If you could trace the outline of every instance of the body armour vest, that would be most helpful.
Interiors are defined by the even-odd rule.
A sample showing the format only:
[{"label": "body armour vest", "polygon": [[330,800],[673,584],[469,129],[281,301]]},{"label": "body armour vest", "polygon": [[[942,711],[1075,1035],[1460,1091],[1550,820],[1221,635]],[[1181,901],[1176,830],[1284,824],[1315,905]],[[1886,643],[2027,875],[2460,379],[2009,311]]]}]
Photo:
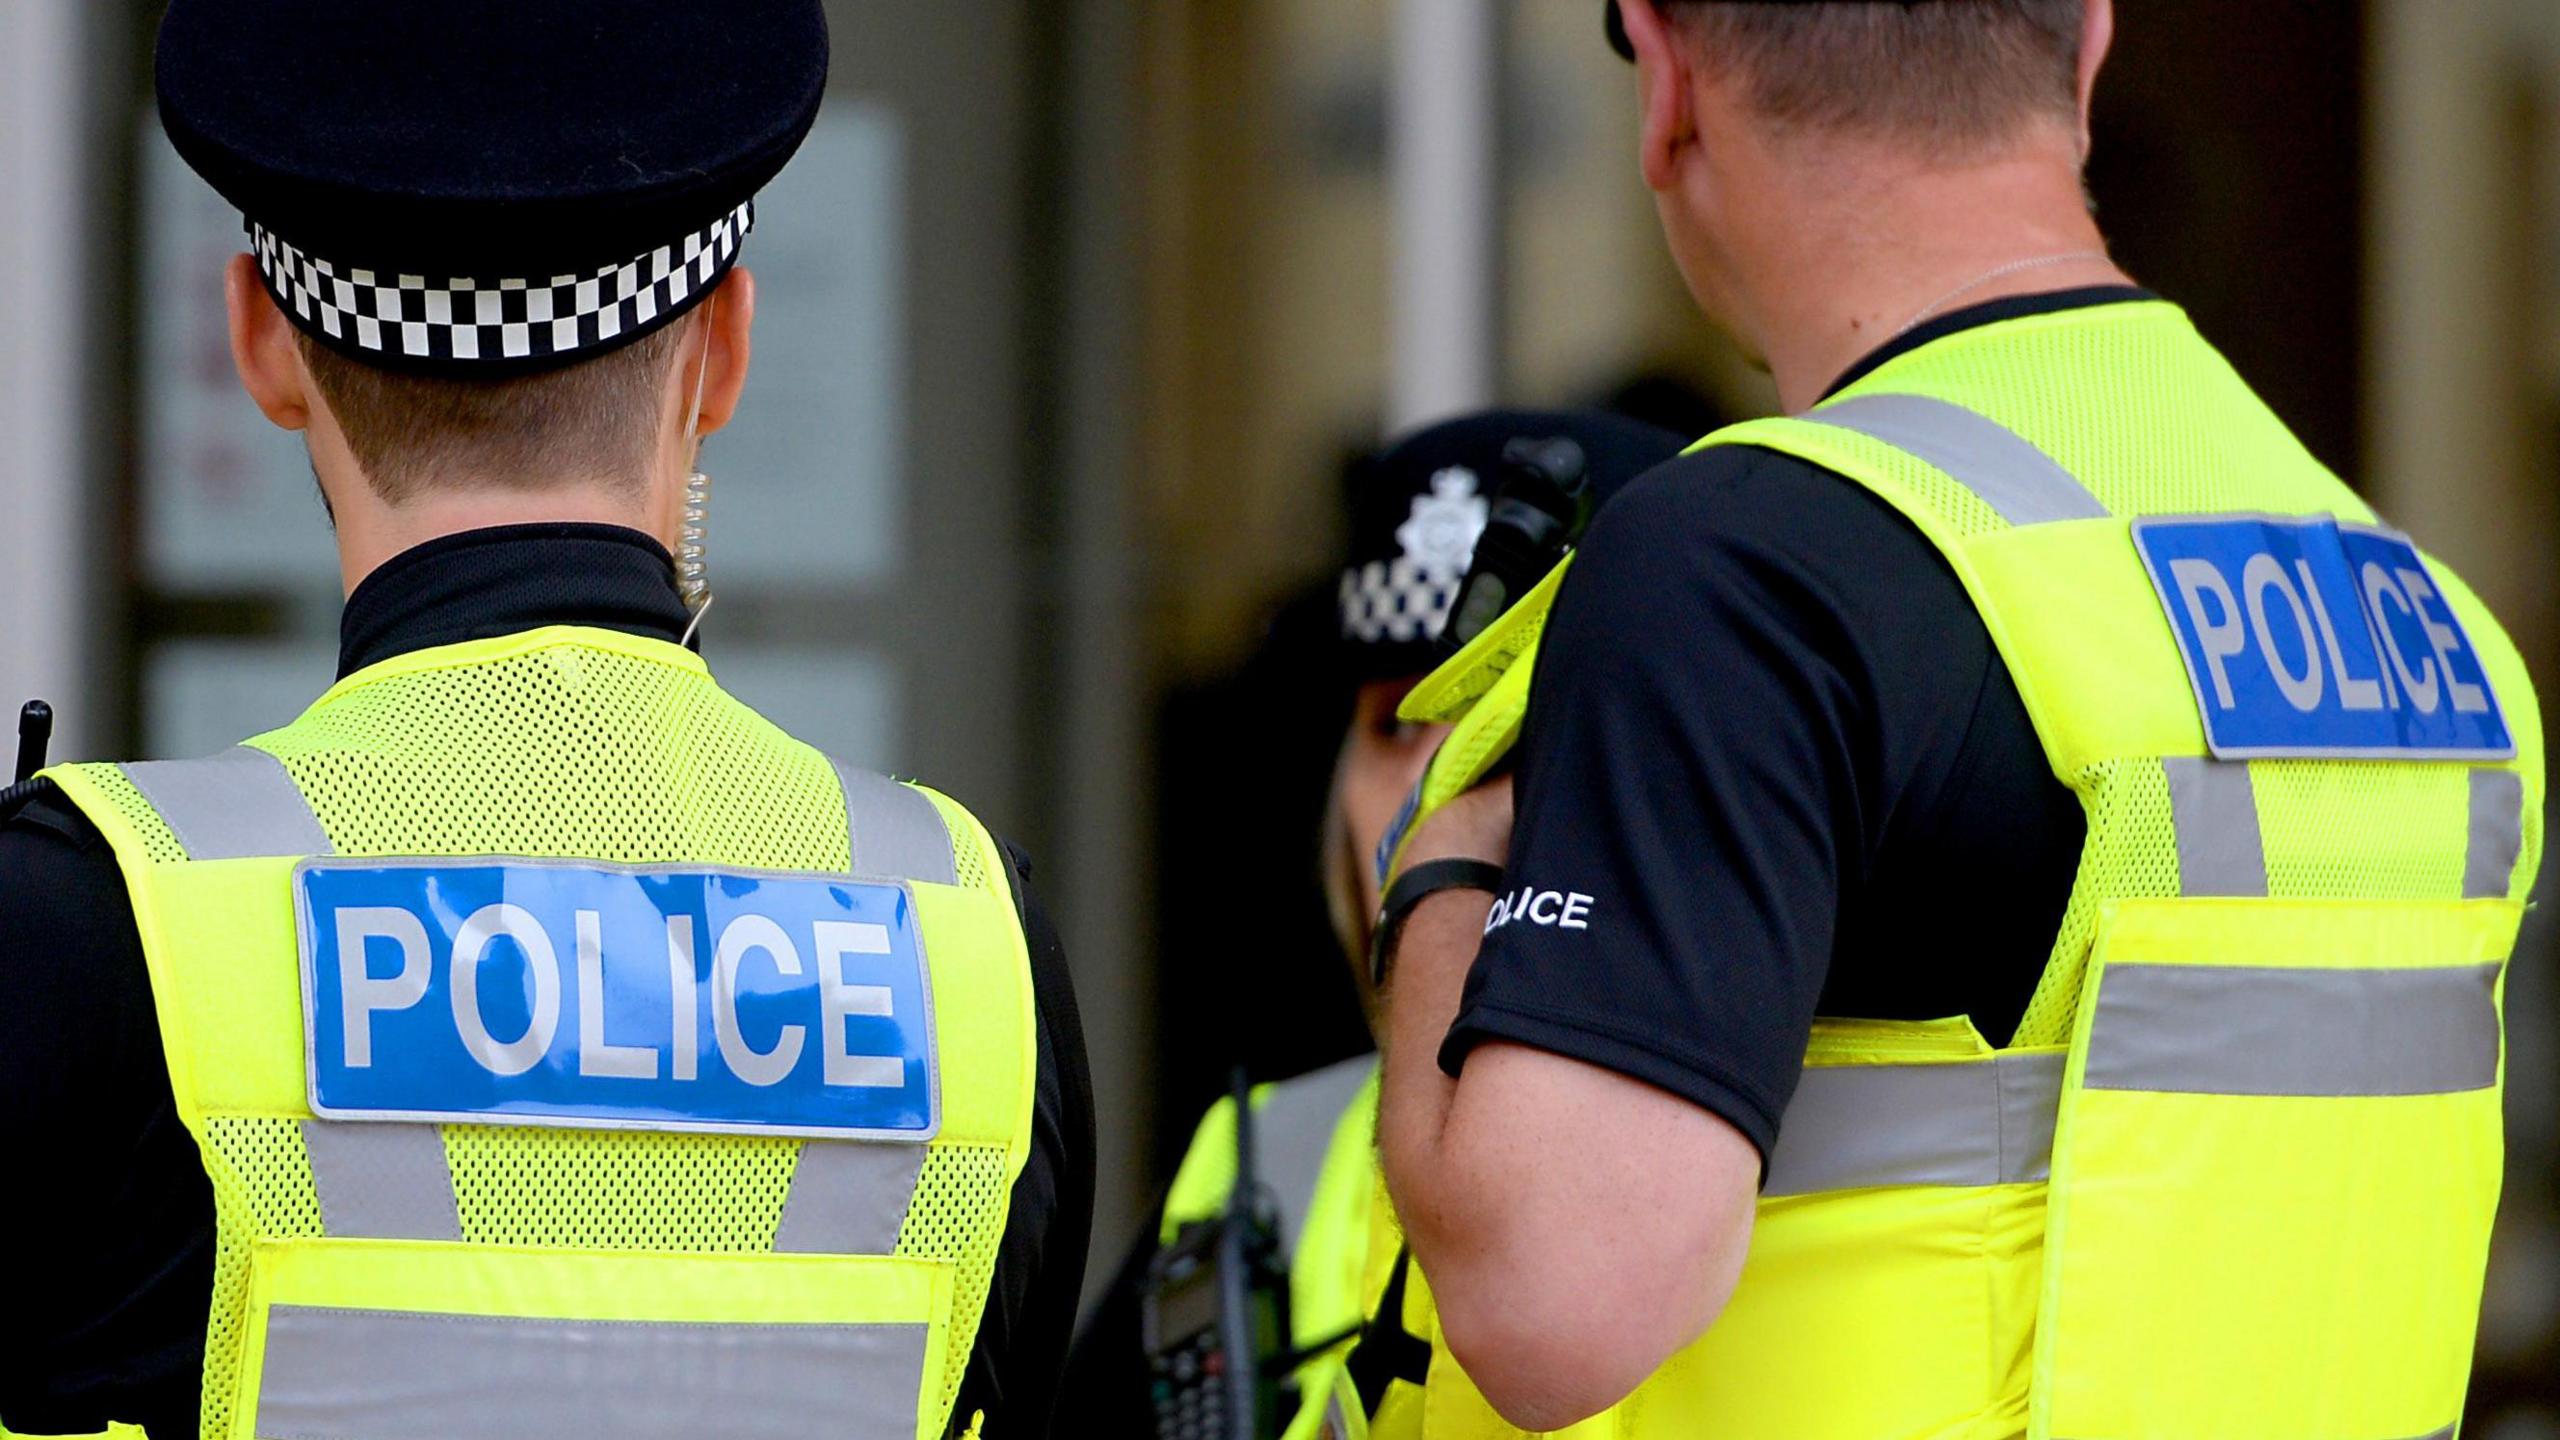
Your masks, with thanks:
[{"label": "body armour vest", "polygon": [[199,1144],[216,1203],[218,1248],[204,1362],[202,1436],[406,1440],[432,1436],[943,1436],[984,1307],[1014,1181],[1028,1154],[1037,1047],[1027,953],[1004,864],[986,830],[948,798],[829,761],[728,696],[685,649],[603,630],[558,627],[407,654],[348,675],[292,724],[207,761],[65,766],[47,773],[111,841],[134,905],[179,1114]]},{"label": "body armour vest", "polygon": [[[1577,1437],[1717,1436],[1743,1440],[2392,1440],[2451,1436],[2461,1414],[2501,1168],[2502,979],[2542,844],[2543,747],[2536,701],[2516,651],[2467,586],[2396,533],[2301,447],[2173,305],[2144,301],[2034,316],[1963,331],[1891,360],[1806,415],[1737,425],[1701,443],[1765,446],[1831,468],[1891,503],[1937,546],[1971,595],[2030,712],[2052,771],[2085,805],[2088,836],[2065,917],[2020,1029],[1996,1043],[1969,1023],[1821,1018],[1768,1167],[1747,1264],[1722,1318],[1618,1406],[1564,1433]],[[1406,717],[1459,721],[1418,802],[1425,812],[1479,776],[1516,734],[1555,578],[1415,692]],[[1423,1426],[1431,1438],[1513,1435],[1439,1346]],[[1912,967],[1967,941],[1955,934],[1908,936]]]}]

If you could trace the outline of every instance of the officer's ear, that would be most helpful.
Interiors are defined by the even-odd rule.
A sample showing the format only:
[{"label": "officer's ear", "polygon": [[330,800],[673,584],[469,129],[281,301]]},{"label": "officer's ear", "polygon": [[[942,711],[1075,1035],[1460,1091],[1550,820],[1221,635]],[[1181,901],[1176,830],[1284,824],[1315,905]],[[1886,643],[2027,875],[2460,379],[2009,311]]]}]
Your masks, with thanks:
[{"label": "officer's ear", "polygon": [[1677,29],[1654,0],[1621,0],[1620,10],[1626,35],[1635,54],[1640,108],[1640,166],[1647,186],[1660,193],[1675,186],[1678,154],[1696,138],[1696,112],[1692,88],[1695,66],[1687,37]]},{"label": "officer's ear", "polygon": [[245,391],[271,422],[292,432],[307,429],[311,419],[311,401],[292,326],[273,301],[260,278],[253,258],[245,253],[233,257],[224,276],[229,339],[235,367]]},{"label": "officer's ear", "polygon": [[2092,147],[2091,112],[2096,79],[2111,47],[2114,25],[2112,0],[2086,0],[2076,75],[2080,153],[2085,164]]},{"label": "officer's ear", "polygon": [[[709,346],[708,368],[702,372],[698,435],[707,435],[723,427],[734,415],[747,375],[751,351],[750,337],[755,308],[755,278],[744,265],[734,266],[703,305],[706,316],[703,342]],[[677,380],[684,388],[680,405],[691,405],[696,366],[704,363],[700,351],[684,355],[677,368]]]}]

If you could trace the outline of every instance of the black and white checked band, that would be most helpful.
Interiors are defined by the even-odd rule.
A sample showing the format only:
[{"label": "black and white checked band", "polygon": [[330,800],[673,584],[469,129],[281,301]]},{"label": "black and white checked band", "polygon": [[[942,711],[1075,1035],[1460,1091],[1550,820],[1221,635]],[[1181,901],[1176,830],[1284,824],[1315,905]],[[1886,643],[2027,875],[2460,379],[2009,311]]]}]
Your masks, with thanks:
[{"label": "black and white checked band", "polygon": [[381,355],[396,368],[404,360],[464,368],[555,359],[629,340],[660,325],[705,290],[733,264],[754,217],[751,201],[700,231],[621,264],[606,264],[588,274],[532,279],[427,278],[337,265],[299,249],[252,220],[248,224],[258,267],[277,303],[304,326],[359,352]]},{"label": "black and white checked band", "polygon": [[1408,643],[1437,637],[1465,574],[1463,567],[1428,565],[1403,555],[1391,559],[1352,566],[1342,574],[1338,597],[1344,637],[1363,644]]}]

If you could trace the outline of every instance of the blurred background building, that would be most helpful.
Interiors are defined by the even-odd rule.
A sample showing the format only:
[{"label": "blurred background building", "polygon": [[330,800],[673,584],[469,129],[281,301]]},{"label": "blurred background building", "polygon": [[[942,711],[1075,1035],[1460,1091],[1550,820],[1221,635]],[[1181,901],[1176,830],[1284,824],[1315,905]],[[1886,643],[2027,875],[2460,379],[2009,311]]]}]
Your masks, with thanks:
[{"label": "blurred background building", "polygon": [[[1033,855],[1078,972],[1105,1125],[1100,1249],[1117,1252],[1197,1110],[1235,1059],[1278,1075],[1361,1041],[1313,892],[1314,813],[1343,712],[1311,676],[1324,638],[1341,458],[1394,426],[1481,402],[1614,403],[1694,430],[1769,406],[1769,389],[1701,324],[1664,256],[1635,163],[1629,76],[1601,44],[1594,0],[834,0],[834,97],[808,149],[767,196],[749,255],[767,296],[746,408],[710,449],[718,606],[704,629],[718,673],[771,716],[837,752],[959,792]],[[2560,648],[2560,7],[2549,0],[2122,0],[2092,179],[2103,219],[2135,275],[2184,303],[2319,454],[2476,582],[2551,687]],[[338,580],[299,444],[261,423],[232,384],[216,276],[239,222],[170,155],[147,108],[151,0],[0,0],[0,436],[0,698],[55,701],[62,757],[198,754],[282,721],[330,677]],[[2560,983],[2549,911],[2535,915],[2509,980],[2511,1168],[2468,1435],[2493,1440],[2560,1438]]]}]

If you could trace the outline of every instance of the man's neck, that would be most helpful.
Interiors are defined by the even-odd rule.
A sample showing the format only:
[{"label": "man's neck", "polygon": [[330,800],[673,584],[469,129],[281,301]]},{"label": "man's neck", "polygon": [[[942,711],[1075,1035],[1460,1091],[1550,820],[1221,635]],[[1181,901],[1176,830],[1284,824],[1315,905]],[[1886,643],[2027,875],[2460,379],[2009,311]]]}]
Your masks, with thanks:
[{"label": "man's neck", "polygon": [[474,488],[416,496],[393,506],[366,494],[334,509],[344,589],[349,594],[382,563],[421,544],[448,535],[500,526],[548,522],[586,522],[624,527],[669,542],[645,504],[619,487],[565,482],[558,486],[527,490]]},{"label": "man's neck", "polygon": [[1741,308],[1789,414],[1809,408],[1857,361],[1911,327],[1953,309],[2014,295],[2128,281],[2111,260],[2084,200],[2075,166],[2047,150],[1979,165],[1947,170],[1881,163],[1869,157],[1832,170],[1831,180],[1783,187],[1781,202],[1754,216],[1756,231],[1737,247]]}]

